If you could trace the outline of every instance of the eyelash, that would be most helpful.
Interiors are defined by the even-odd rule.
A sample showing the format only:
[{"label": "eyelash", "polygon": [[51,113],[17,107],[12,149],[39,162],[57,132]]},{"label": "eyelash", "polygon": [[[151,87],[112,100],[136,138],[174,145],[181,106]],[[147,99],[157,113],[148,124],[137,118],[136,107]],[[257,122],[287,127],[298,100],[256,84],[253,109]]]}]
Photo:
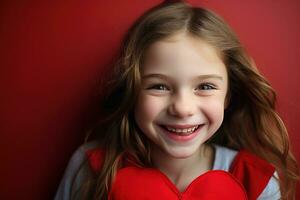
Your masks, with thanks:
[{"label": "eyelash", "polygon": [[[153,85],[146,89],[157,90],[169,90],[169,87],[164,84],[155,84]],[[164,89],[161,88],[164,87]]]},{"label": "eyelash", "polygon": [[[217,89],[216,86],[210,83],[202,83],[196,87],[198,88],[196,89],[205,90],[213,90]],[[167,85],[163,84],[155,84],[146,89],[155,90],[170,90],[170,89]],[[206,89],[203,88],[204,86]],[[199,88],[201,88],[202,86],[202,89]]]},{"label": "eyelash", "polygon": [[204,83],[200,84],[197,88],[204,87],[209,87],[209,89],[200,89],[203,90],[213,90],[217,89],[216,86],[210,83]]}]

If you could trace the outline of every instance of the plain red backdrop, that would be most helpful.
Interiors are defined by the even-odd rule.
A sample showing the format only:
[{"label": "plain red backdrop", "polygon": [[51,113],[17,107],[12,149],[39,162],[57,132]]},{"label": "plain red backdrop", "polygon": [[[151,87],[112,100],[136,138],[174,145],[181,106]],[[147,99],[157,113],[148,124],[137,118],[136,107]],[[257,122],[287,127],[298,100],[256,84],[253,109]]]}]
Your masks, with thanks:
[{"label": "plain red backdrop", "polygon": [[[70,156],[78,146],[83,142],[84,132],[94,118],[97,108],[97,100],[96,91],[98,78],[104,75],[117,54],[121,39],[131,23],[147,9],[162,1],[156,0],[142,1],[138,0],[112,1],[105,0],[91,1],[28,1],[2,1],[0,8],[0,128],[1,137],[0,144],[1,149],[0,154],[1,161],[0,170],[0,199],[52,199],[56,190]],[[283,1],[263,0],[249,0],[245,1],[233,0],[222,1],[214,0],[189,0],[192,4],[209,8],[224,17],[237,33],[245,46],[256,62],[258,67],[271,83],[278,94],[278,109],[288,128],[294,152],[298,160],[300,159],[300,137],[298,133],[300,129],[300,107],[298,103],[300,99],[299,79],[300,53],[300,28],[299,24],[300,14],[300,1],[295,0]]]}]

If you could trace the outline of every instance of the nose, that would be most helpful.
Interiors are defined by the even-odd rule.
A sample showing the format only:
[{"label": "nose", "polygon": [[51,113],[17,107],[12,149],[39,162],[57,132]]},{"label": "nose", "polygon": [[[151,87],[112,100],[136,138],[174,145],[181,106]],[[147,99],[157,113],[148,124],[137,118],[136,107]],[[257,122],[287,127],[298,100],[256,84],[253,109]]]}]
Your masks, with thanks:
[{"label": "nose", "polygon": [[194,115],[194,114],[196,111],[196,103],[192,96],[192,95],[185,93],[182,92],[182,93],[177,94],[172,97],[171,100],[170,104],[168,108],[168,113],[173,116],[180,118],[185,118]]}]

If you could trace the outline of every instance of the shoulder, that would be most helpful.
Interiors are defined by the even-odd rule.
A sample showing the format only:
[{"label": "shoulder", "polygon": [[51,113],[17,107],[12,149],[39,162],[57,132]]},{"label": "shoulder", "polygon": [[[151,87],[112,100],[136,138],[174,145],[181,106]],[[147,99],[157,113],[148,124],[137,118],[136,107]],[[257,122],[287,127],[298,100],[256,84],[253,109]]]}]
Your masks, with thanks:
[{"label": "shoulder", "polygon": [[266,161],[251,153],[243,150],[239,152],[239,153],[232,164],[232,173],[236,174],[237,177],[243,180],[246,184],[250,185],[255,183],[255,187],[249,187],[249,192],[252,194],[257,194],[254,199],[263,200],[277,200],[281,198],[280,190],[278,173],[275,171],[275,167]]},{"label": "shoulder", "polygon": [[254,154],[248,151],[244,150],[236,150],[215,144],[213,144],[213,145],[215,152],[215,156],[213,166],[213,170],[220,170],[231,171],[239,169],[241,169],[241,167],[248,168],[252,168],[256,170],[262,171],[262,173],[269,173],[273,171],[274,173],[274,168],[271,164]]},{"label": "shoulder", "polygon": [[213,147],[215,151],[213,167],[213,170],[220,170],[229,171],[231,164],[235,158],[238,153],[238,151],[222,146],[216,144],[212,144]]},{"label": "shoulder", "polygon": [[246,188],[248,194],[252,197],[257,198],[261,200],[280,199],[280,192],[277,173],[272,165],[266,161],[251,153],[247,151],[243,150],[238,151],[225,147],[217,145],[213,145],[215,149],[215,158],[214,165],[213,169],[225,170],[233,174]]},{"label": "shoulder", "polygon": [[72,193],[78,189],[82,183],[86,178],[91,171],[91,167],[87,161],[88,160],[88,156],[87,152],[91,152],[93,150],[98,148],[100,144],[96,141],[91,141],[80,146],[73,154],[70,159],[66,168],[62,179],[60,183],[57,191],[55,197],[55,199],[71,199]]},{"label": "shoulder", "polygon": [[87,155],[87,160],[92,171],[95,173],[99,172],[99,169],[100,171],[104,159],[105,153],[104,149],[102,147],[98,146],[95,146],[97,147],[86,149],[85,151],[86,157]]},{"label": "shoulder", "polygon": [[277,200],[281,199],[281,195],[280,190],[278,173],[275,171],[273,175],[270,179],[267,185],[264,189],[263,191],[258,198],[258,200]]}]

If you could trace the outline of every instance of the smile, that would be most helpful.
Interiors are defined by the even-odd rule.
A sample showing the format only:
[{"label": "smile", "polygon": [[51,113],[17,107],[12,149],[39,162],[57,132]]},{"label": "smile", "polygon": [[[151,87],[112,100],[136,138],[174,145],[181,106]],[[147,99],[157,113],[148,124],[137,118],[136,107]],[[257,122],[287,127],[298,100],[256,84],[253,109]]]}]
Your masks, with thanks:
[{"label": "smile", "polygon": [[182,126],[164,125],[160,125],[160,126],[165,134],[171,139],[178,142],[186,142],[191,140],[197,136],[200,132],[202,126],[203,128],[204,124],[200,124],[202,125],[196,125]]},{"label": "smile", "polygon": [[161,126],[164,128],[169,131],[179,135],[187,135],[192,133],[200,126],[198,125],[195,126],[187,128],[176,128],[169,126]]}]

